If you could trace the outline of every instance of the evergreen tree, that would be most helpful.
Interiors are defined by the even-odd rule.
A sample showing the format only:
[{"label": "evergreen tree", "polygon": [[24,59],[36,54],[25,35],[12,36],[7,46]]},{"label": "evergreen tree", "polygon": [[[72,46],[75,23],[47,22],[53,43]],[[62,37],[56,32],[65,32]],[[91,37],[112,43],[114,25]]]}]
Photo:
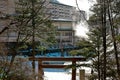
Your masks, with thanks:
[{"label": "evergreen tree", "polygon": [[[52,24],[52,21],[50,20],[50,16],[51,15],[47,14],[46,4],[47,5],[49,4],[45,1],[47,0],[19,0],[15,2],[15,9],[16,13],[12,16],[12,20],[14,23],[14,25],[11,25],[10,28],[14,30],[11,30],[16,33],[16,38],[15,43],[9,43],[7,46],[9,47],[9,51],[7,52],[10,52],[12,57],[10,62],[10,66],[9,66],[8,70],[6,70],[5,74],[7,75],[9,74],[11,69],[13,65],[15,60],[15,56],[18,55],[19,55],[19,51],[24,48],[28,48],[27,47],[26,43],[30,45],[31,47],[32,52],[31,53],[33,58],[35,58],[36,50],[37,49],[41,46],[44,46],[48,48],[48,46],[53,44],[54,42],[55,44],[55,28]],[[33,71],[35,68],[35,62],[34,60],[32,64],[33,66]]]},{"label": "evergreen tree", "polygon": [[[39,44],[39,47],[42,43],[43,44],[47,47],[47,45],[48,45],[55,42],[55,29],[53,25],[52,26],[52,21],[50,19],[50,15],[47,15],[47,11],[46,6],[48,5],[46,1],[47,0],[19,0],[19,2],[17,2],[16,7],[17,5],[16,9],[17,15],[15,19],[19,24],[17,24],[17,28],[18,28],[20,34],[23,34],[19,37],[21,37],[21,39],[26,41],[31,44],[32,50],[32,57],[35,58],[36,51],[35,51],[37,47],[37,44]],[[35,64],[34,59],[32,65],[33,65],[33,69],[35,69]],[[37,41],[38,43],[36,43]]]},{"label": "evergreen tree", "polygon": [[[118,10],[116,10],[120,8],[115,5],[119,3],[119,1],[114,0],[110,1],[112,0],[97,0],[98,4],[97,2],[96,6],[94,6],[92,12],[93,10],[94,14],[91,18],[90,20],[90,24],[92,21],[92,26],[98,25],[103,27],[101,27],[102,31],[101,34],[103,34],[103,42],[104,46],[103,44],[104,50],[104,54],[105,52],[104,57],[104,61],[106,64],[107,60],[106,58],[107,58],[106,50],[107,52],[107,44],[106,46],[107,42],[106,40],[107,34],[106,36],[106,31],[110,33],[108,33],[109,37],[111,34],[111,38],[113,42],[112,46],[114,46],[114,51],[116,62],[117,68],[117,72],[119,76],[119,61],[118,54],[118,50],[117,46],[118,46],[116,38],[117,34],[116,35],[117,31],[117,28],[119,27],[115,27],[119,25],[116,23],[116,19],[117,21],[119,17],[118,18],[119,13],[118,15],[119,11]],[[106,80],[106,73],[107,73],[106,71],[108,70],[105,70],[106,69],[106,65],[105,63],[104,65],[104,80]]]}]

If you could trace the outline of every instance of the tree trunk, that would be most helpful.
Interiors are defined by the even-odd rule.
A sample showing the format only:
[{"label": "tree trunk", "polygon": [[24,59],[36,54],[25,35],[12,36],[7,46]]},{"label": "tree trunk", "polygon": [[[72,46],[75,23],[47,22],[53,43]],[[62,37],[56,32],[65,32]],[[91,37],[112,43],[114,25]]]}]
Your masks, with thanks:
[{"label": "tree trunk", "polygon": [[98,50],[97,52],[98,56],[98,67],[97,65],[98,69],[98,80],[100,80],[100,57],[99,46],[99,42],[98,44],[98,48],[97,46]]},{"label": "tree trunk", "polygon": [[[34,9],[35,5],[34,4],[34,0],[31,0],[32,8],[32,14],[31,12],[32,16],[32,28],[33,28],[32,32],[33,30],[32,35],[32,54],[33,56],[31,57],[35,58],[35,20]],[[34,71],[35,69],[35,60],[33,60],[32,65]]]},{"label": "tree trunk", "polygon": [[104,70],[103,68],[103,79],[106,80],[106,1],[105,0],[101,0],[102,1],[101,4],[101,8],[102,6],[101,10],[102,8],[101,13],[102,17],[101,15],[102,21],[102,31],[103,43],[103,47],[104,53],[103,51],[104,58],[103,62],[104,60],[103,66]]},{"label": "tree trunk", "polygon": [[108,9],[108,13],[107,11],[108,15],[111,29],[111,34],[112,32],[111,36],[112,34],[113,43],[115,54],[116,63],[117,67],[117,71],[119,79],[120,79],[119,75],[120,77],[120,71],[119,60],[118,53],[116,40],[115,35],[114,25],[113,20],[112,14],[113,15],[111,11],[111,5],[109,4],[109,0],[107,0],[108,4],[107,3]]}]

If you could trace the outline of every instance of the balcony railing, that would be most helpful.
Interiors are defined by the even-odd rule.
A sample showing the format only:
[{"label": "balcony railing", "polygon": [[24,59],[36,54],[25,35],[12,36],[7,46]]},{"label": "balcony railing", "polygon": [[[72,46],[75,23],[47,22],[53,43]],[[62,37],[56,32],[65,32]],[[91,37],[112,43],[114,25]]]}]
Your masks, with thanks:
[{"label": "balcony railing", "polygon": [[57,30],[60,31],[72,31],[74,29],[70,27],[58,27]]}]

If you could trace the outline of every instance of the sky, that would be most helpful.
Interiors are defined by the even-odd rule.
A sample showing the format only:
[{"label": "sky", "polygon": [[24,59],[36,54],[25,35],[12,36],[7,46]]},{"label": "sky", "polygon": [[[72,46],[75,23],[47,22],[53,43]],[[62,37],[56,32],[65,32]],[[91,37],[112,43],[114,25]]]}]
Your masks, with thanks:
[{"label": "sky", "polygon": [[[79,8],[82,10],[88,11],[90,6],[88,0],[77,0],[78,2],[79,4]],[[68,5],[76,6],[76,1],[75,3],[76,0],[57,0],[60,2]]]},{"label": "sky", "polygon": [[[87,37],[86,33],[89,31],[88,28],[87,24],[86,26],[85,23],[83,23],[78,25],[77,24],[75,31],[76,29],[76,36]],[[88,17],[90,13],[89,9],[91,5],[92,5],[90,1],[93,1],[91,0],[77,0],[78,2],[79,8],[82,10],[86,11],[87,15]],[[76,0],[57,0],[60,2],[68,5],[75,6],[76,8]]]}]

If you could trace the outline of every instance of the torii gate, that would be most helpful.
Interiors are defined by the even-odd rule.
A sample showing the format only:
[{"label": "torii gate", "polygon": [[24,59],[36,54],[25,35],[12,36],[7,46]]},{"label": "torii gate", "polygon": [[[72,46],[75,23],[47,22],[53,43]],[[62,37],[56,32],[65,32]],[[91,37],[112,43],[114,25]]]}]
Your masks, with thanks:
[{"label": "torii gate", "polygon": [[[49,64],[42,64],[42,61],[71,61],[72,63],[72,65],[76,65],[76,61],[83,61],[87,60],[83,57],[41,57],[39,58],[29,58],[30,61],[35,60],[33,61],[38,61],[38,67],[39,69],[38,70],[41,75],[43,71],[42,67],[43,68],[65,68],[67,66],[69,65],[63,65],[59,64],[55,65]],[[76,80],[76,68],[75,68],[73,69],[72,70],[72,80]]]}]

